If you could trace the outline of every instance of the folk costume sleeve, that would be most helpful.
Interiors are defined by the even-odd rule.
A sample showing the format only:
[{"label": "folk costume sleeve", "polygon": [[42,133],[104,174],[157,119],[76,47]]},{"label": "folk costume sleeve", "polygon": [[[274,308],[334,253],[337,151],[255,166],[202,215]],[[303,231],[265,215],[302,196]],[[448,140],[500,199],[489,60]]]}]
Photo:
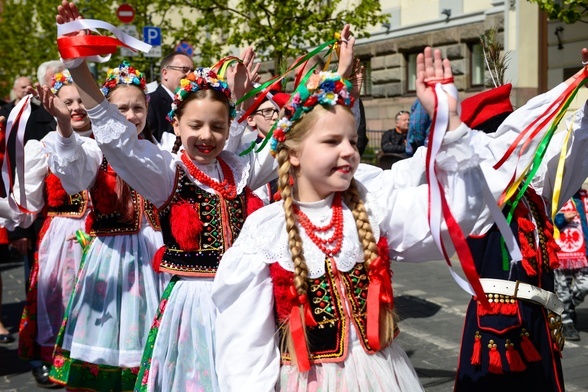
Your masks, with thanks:
[{"label": "folk costume sleeve", "polygon": [[[366,182],[368,193],[368,206],[377,218],[383,235],[387,237],[391,257],[399,261],[409,261],[413,262],[440,259],[442,256],[433,240],[428,223],[428,187],[425,183],[418,185],[401,177],[397,180],[398,172],[394,170],[384,170],[378,180]],[[465,233],[471,230],[484,206],[479,185],[479,176],[474,169],[479,164],[477,154],[470,148],[467,127],[463,125],[453,131],[446,134],[441,151],[437,158],[437,174],[445,192],[445,196],[453,215]],[[444,222],[442,229],[442,236],[446,237],[448,229]],[[451,242],[447,237],[445,244],[449,246]],[[415,157],[410,160],[419,160],[423,158]],[[447,249],[451,255],[453,249]],[[399,188],[398,183],[405,184]]]},{"label": "folk costume sleeve", "polygon": [[92,121],[95,139],[106,158],[115,171],[124,181],[141,195],[158,207],[166,203],[174,187],[176,171],[176,157],[168,151],[163,150],[156,145],[146,140],[140,140],[137,135],[136,127],[131,123],[118,111],[117,107],[104,100],[101,104],[87,111]]},{"label": "folk costume sleeve", "polygon": [[[518,177],[529,165],[535,156],[536,149],[549,127],[542,128],[522,151],[520,142],[512,155],[498,168],[494,167],[514,143],[521,133],[540,116],[545,113],[555,100],[567,87],[566,83],[562,83],[555,88],[530,100],[522,107],[516,110],[505,119],[494,133],[487,134],[480,131],[471,131],[469,135],[472,148],[481,158],[480,166],[485,176],[490,189],[497,200],[512,180],[516,171]],[[578,170],[586,158],[577,156],[579,151],[586,151],[586,132],[577,132],[586,129],[586,120],[576,122],[574,146],[567,159],[570,163],[575,162],[573,167]],[[539,173],[546,178],[554,178],[558,159],[557,152],[558,148],[550,148],[544,162],[548,162],[548,167]],[[494,223],[490,216],[489,210],[485,209],[476,224],[471,234],[477,235],[486,232]],[[579,184],[571,178],[576,175],[568,169],[568,175],[564,180],[562,191],[566,191],[561,200],[567,200],[579,188]],[[557,134],[552,143],[557,144]],[[578,152],[572,155],[573,150]]]},{"label": "folk costume sleeve", "polygon": [[45,146],[45,150],[49,155],[49,162],[50,170],[59,177],[63,186],[67,193],[71,195],[90,188],[93,184],[102,160],[102,153],[93,139],[79,136],[75,132],[68,138],[64,138],[56,132],[52,132],[43,139]]},{"label": "folk costume sleeve", "polygon": [[[278,378],[280,366],[280,352],[278,348],[276,326],[274,318],[274,307],[273,286],[268,266],[259,255],[246,251],[243,241],[238,240],[224,255],[215,279],[213,294],[213,300],[219,312],[216,323],[216,366],[222,391],[274,391]],[[246,221],[241,234],[246,234],[246,239],[253,236],[247,232],[257,232],[257,228]]]}]

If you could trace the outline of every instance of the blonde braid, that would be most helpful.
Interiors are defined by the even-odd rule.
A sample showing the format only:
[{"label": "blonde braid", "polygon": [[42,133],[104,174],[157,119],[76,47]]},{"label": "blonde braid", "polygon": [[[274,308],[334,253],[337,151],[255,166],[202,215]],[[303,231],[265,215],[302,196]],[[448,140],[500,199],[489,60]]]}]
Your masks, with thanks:
[{"label": "blonde braid", "polygon": [[[368,272],[371,262],[377,258],[379,254],[377,244],[371,226],[365,206],[361,197],[355,180],[353,179],[349,187],[343,196],[346,204],[350,209],[355,219],[359,238],[362,244],[364,251],[364,261],[365,267]],[[381,304],[379,330],[381,347],[385,347],[392,341],[395,327],[395,313],[393,309]]]},{"label": "blonde braid", "polygon": [[308,269],[303,253],[302,242],[297,224],[297,220],[294,213],[293,206],[292,187],[290,184],[290,175],[291,167],[287,149],[283,148],[277,153],[277,158],[279,167],[278,172],[278,184],[283,202],[283,206],[285,214],[286,228],[288,234],[290,251],[295,268],[294,285],[299,295],[306,294],[308,289],[307,281]]},{"label": "blonde braid", "polygon": [[360,193],[354,178],[351,182],[349,187],[343,196],[346,204],[352,212],[355,220],[359,238],[362,244],[364,251],[364,262],[366,267],[369,271],[369,266],[372,261],[378,257],[378,248],[365,207],[360,195]]}]

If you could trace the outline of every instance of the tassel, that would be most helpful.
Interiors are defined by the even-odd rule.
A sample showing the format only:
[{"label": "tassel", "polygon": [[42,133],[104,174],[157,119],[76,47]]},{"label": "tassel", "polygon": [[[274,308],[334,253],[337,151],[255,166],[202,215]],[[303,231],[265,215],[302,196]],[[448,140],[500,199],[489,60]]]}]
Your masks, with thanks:
[{"label": "tassel", "polygon": [[161,246],[157,251],[154,256],[152,262],[152,267],[155,272],[160,273],[160,266],[163,259],[163,256],[166,249],[166,246]]},{"label": "tassel", "polygon": [[537,362],[541,360],[541,356],[538,352],[529,338],[529,334],[526,329],[522,329],[521,338],[521,346],[523,354],[527,362]]},{"label": "tassel", "polygon": [[494,340],[490,340],[488,346],[489,350],[489,372],[495,374],[503,374],[500,353],[497,349],[497,345],[495,344]]},{"label": "tassel", "polygon": [[537,271],[535,269],[528,260],[528,259],[524,257],[522,260],[522,265],[527,275],[531,277],[531,276],[535,276],[537,275]]},{"label": "tassel", "polygon": [[471,364],[475,366],[477,366],[481,365],[481,335],[479,331],[476,331],[474,339],[474,343],[473,350],[471,358]]},{"label": "tassel", "polygon": [[517,350],[514,349],[514,345],[508,338],[505,345],[506,349],[506,358],[511,372],[521,372],[525,370],[526,366]]}]

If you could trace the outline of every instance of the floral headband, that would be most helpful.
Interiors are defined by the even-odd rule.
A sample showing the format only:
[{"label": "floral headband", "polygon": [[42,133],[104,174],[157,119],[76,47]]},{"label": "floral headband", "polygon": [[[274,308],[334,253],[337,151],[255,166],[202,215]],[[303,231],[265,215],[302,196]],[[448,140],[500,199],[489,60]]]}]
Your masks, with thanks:
[{"label": "floral headband", "polygon": [[232,120],[236,115],[235,105],[231,98],[231,91],[227,83],[219,78],[215,72],[208,68],[199,67],[195,70],[187,74],[185,78],[180,81],[180,85],[176,90],[173,102],[171,106],[171,110],[166,118],[173,123],[175,120],[176,111],[181,104],[190,94],[202,90],[211,89],[222,92],[226,96],[229,102],[229,114]]},{"label": "floral headband", "polygon": [[117,68],[113,68],[108,70],[106,79],[101,89],[104,96],[107,96],[110,91],[118,85],[121,84],[134,85],[140,88],[147,94],[147,89],[145,75],[143,73],[131,66],[129,62],[123,61]]},{"label": "floral headband", "polygon": [[354,101],[349,92],[351,88],[351,83],[347,80],[343,79],[339,74],[328,71],[312,74],[304,84],[304,80],[297,88],[292,95],[289,101],[284,107],[285,114],[275,125],[272,131],[272,137],[270,143],[271,154],[275,156],[279,143],[283,143],[287,139],[287,134],[295,122],[300,119],[303,114],[309,112],[318,104],[325,106],[343,105],[348,107],[352,106]]},{"label": "floral headband", "polygon": [[51,88],[52,93],[56,95],[59,91],[64,85],[70,85],[74,84],[74,82],[71,76],[69,71],[66,69],[61,72],[55,74],[52,79]]}]

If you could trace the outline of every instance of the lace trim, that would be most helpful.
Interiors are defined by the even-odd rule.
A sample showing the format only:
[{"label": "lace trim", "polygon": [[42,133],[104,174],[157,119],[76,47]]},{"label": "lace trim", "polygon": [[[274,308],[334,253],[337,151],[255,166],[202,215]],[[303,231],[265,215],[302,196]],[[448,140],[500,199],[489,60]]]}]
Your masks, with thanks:
[{"label": "lace trim", "polygon": [[[56,169],[58,169],[61,174],[66,174],[60,169],[70,166],[72,162],[79,160],[85,153],[82,146],[83,142],[79,137],[79,136],[74,133],[75,141],[75,149],[73,154],[59,154],[55,153],[54,147],[50,145],[43,144],[42,151],[48,155],[54,164]],[[52,141],[52,143],[59,143],[56,141]]]},{"label": "lace trim", "polygon": [[[133,124],[128,121],[125,116],[123,116],[115,105],[110,104],[101,111],[95,113],[88,111],[92,121],[92,127],[95,139],[100,144],[106,144],[110,143],[114,140],[119,139],[124,132],[129,128],[135,128]],[[96,109],[103,107],[99,106]]]},{"label": "lace trim", "polygon": [[[272,204],[259,210],[248,218],[238,240],[244,253],[257,255],[266,263],[278,262],[283,269],[294,272],[294,266],[288,245],[288,236],[286,232],[282,201]],[[348,272],[358,263],[363,262],[363,250],[360,244],[354,218],[350,210],[344,204],[343,209],[344,225],[343,234],[344,238],[341,252],[334,258],[338,269],[344,272]],[[304,246],[304,253],[309,271],[309,278],[317,278],[325,274],[325,256],[322,252],[301,229],[300,233]],[[380,228],[373,224],[379,220],[372,212],[379,210],[373,206],[367,208],[369,217],[376,239],[379,239]],[[318,219],[311,218],[315,224],[320,224],[329,219],[330,215]]]}]

